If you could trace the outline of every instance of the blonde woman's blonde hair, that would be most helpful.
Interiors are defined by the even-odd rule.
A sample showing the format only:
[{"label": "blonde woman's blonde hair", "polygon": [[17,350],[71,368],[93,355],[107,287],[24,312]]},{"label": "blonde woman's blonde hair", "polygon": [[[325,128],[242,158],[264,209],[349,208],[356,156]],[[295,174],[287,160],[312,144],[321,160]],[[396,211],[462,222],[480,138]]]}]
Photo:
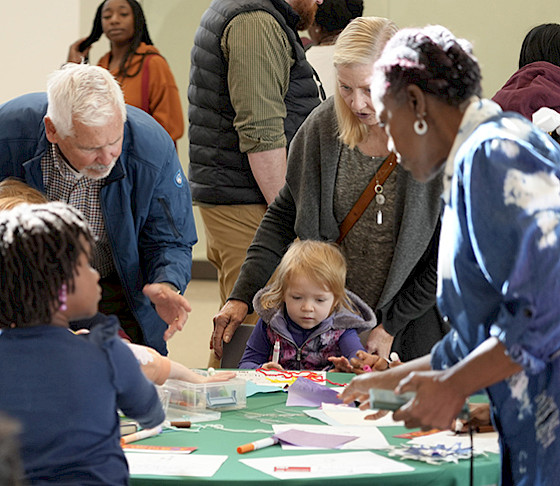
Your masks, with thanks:
[{"label": "blonde woman's blonde hair", "polygon": [[[333,61],[334,67],[369,64],[373,65],[380,56],[386,43],[398,30],[395,23],[385,18],[377,17],[358,17],[348,24],[336,40]],[[367,126],[359,121],[344,101],[338,89],[335,89],[334,99],[339,131],[339,136],[342,142],[352,148],[367,138]]]},{"label": "blonde woman's blonde hair", "polygon": [[294,241],[283,257],[270,282],[269,289],[261,297],[261,305],[266,309],[278,308],[283,304],[287,288],[295,278],[303,276],[333,293],[334,297],[332,312],[341,310],[343,307],[353,312],[357,312],[345,291],[346,271],[346,261],[338,246],[333,243],[309,240],[298,240]]}]

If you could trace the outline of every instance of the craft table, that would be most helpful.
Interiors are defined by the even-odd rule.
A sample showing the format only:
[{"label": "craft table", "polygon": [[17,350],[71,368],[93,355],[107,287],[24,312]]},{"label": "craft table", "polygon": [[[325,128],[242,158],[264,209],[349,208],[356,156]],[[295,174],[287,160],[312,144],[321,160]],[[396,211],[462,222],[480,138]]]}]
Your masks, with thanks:
[{"label": "craft table", "polygon": [[[221,420],[207,423],[218,423],[229,429],[241,430],[268,429],[271,433],[252,433],[223,431],[208,428],[198,432],[166,431],[160,435],[136,443],[169,446],[193,446],[198,448],[192,454],[228,455],[228,458],[212,478],[191,477],[131,476],[132,486],[164,486],[209,484],[213,486],[224,485],[276,485],[293,486],[297,484],[304,484],[310,486],[372,485],[395,486],[420,486],[424,485],[453,486],[469,485],[470,461],[465,459],[457,464],[448,464],[435,466],[416,461],[404,461],[409,465],[414,467],[414,471],[395,474],[367,475],[325,478],[295,479],[281,480],[268,475],[239,462],[241,458],[253,458],[340,452],[344,451],[321,450],[283,451],[280,444],[241,455],[236,452],[237,446],[273,435],[271,423],[321,424],[303,413],[304,407],[285,407],[287,393],[280,391],[272,393],[260,393],[247,398],[247,405],[245,409],[221,412]],[[479,486],[495,485],[499,483],[500,467],[499,455],[489,453],[487,457],[481,456],[475,458],[474,469],[474,485]],[[392,437],[410,430],[403,427],[381,427],[382,431],[391,445],[396,445],[407,441]],[[346,383],[354,375],[338,373],[327,373],[328,379],[338,383]],[[375,454],[388,455],[384,450],[374,450]]]}]

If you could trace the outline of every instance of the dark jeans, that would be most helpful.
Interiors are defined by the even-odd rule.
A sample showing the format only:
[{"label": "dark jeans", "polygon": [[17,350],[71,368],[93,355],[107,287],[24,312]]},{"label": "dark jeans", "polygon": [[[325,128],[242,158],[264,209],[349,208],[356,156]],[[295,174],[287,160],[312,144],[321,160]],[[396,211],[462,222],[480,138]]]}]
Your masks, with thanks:
[{"label": "dark jeans", "polygon": [[117,274],[113,274],[100,280],[100,285],[102,289],[102,298],[98,308],[100,312],[108,315],[112,314],[117,316],[123,329],[133,342],[139,344],[145,344],[143,334],[140,326],[130,309],[120,281]]}]

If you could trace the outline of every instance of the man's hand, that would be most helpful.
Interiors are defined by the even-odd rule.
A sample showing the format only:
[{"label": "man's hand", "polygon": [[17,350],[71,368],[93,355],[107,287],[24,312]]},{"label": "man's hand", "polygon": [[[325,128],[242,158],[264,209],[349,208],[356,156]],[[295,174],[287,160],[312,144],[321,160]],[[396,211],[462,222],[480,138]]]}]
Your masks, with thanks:
[{"label": "man's hand", "polygon": [[248,305],[242,301],[236,300],[228,300],[218,314],[213,318],[214,328],[210,342],[210,349],[213,349],[215,354],[218,359],[222,359],[223,349],[223,342],[229,343],[236,330],[242,323],[247,315],[248,309]]},{"label": "man's hand", "polygon": [[394,338],[390,334],[386,332],[382,324],[378,324],[370,333],[367,342],[366,348],[369,353],[377,355],[383,358],[388,358],[390,353],[391,348]]},{"label": "man's hand", "polygon": [[169,326],[165,332],[163,337],[165,341],[169,340],[176,331],[182,330],[187,321],[188,313],[191,312],[191,306],[185,297],[173,291],[169,285],[162,283],[146,284],[143,289],[143,293],[147,296],[154,305],[157,313]]}]

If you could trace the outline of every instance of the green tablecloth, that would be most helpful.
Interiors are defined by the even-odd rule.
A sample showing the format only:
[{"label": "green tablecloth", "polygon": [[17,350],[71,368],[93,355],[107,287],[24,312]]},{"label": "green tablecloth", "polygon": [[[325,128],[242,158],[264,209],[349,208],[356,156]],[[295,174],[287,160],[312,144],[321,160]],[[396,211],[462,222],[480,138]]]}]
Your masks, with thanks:
[{"label": "green tablecloth", "polygon": [[[414,461],[404,461],[416,470],[407,473],[307,479],[280,480],[238,462],[240,458],[256,458],[294,455],[296,451],[284,451],[277,445],[239,456],[235,449],[240,445],[270,436],[272,432],[271,422],[280,423],[321,424],[316,420],[311,418],[303,413],[304,407],[285,407],[287,393],[279,392],[253,395],[247,399],[247,408],[240,410],[222,412],[221,420],[208,423],[221,423],[225,429],[245,430],[264,429],[271,433],[255,433],[233,432],[211,429],[204,429],[199,432],[167,431],[158,436],[136,443],[171,446],[193,446],[198,448],[193,454],[229,455],[229,457],[212,478],[182,477],[131,476],[132,486],[195,484],[209,483],[216,485],[292,485],[301,484],[319,486],[329,485],[343,486],[350,485],[419,486],[428,485],[447,486],[469,485],[470,461],[465,460],[458,463],[436,466]],[[488,457],[476,457],[474,469],[476,486],[498,485],[500,468],[498,455],[489,453]],[[402,427],[382,427],[382,431],[390,444],[399,444],[407,441],[392,437],[409,430]],[[351,375],[335,373],[328,373],[329,380],[341,383],[348,381]],[[331,451],[303,450],[296,455],[339,452],[345,451]],[[374,453],[386,455],[383,451],[375,450]]]}]

